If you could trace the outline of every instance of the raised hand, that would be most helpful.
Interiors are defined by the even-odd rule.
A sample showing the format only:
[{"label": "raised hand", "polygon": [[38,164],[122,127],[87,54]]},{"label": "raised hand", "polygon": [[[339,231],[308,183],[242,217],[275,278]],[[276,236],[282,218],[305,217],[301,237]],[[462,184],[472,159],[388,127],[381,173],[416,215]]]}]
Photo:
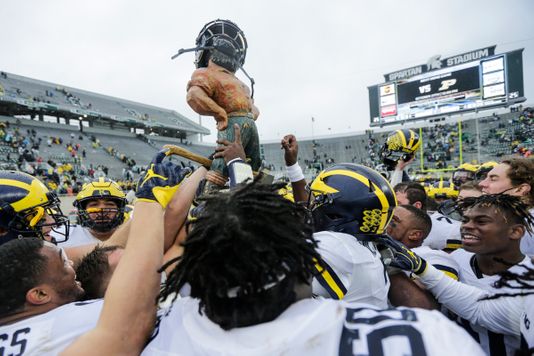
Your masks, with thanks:
[{"label": "raised hand", "polygon": [[284,136],[281,142],[282,149],[284,149],[284,155],[286,166],[291,166],[297,163],[298,155],[298,144],[297,140],[295,136],[291,134]]},{"label": "raised hand", "polygon": [[396,267],[405,271],[412,272],[418,275],[422,274],[425,270],[427,266],[427,262],[422,258],[413,252],[401,243],[388,236],[385,236],[377,241],[388,248],[393,254],[393,259],[390,265]]},{"label": "raised hand", "polygon": [[234,140],[235,141],[231,142],[225,139],[223,140],[218,140],[217,143],[222,146],[216,147],[216,152],[213,157],[216,158],[223,158],[226,163],[236,158],[240,158],[244,161],[246,161],[246,156],[241,140],[241,134],[239,125],[235,124],[233,125],[234,132]]},{"label": "raised hand", "polygon": [[164,158],[171,154],[170,150],[166,148],[158,152],[152,161],[145,175],[138,180],[136,192],[136,196],[140,201],[157,202],[164,208],[165,208],[178,188],[183,179],[192,172],[190,167],[182,168],[171,162],[167,162],[163,163]]}]

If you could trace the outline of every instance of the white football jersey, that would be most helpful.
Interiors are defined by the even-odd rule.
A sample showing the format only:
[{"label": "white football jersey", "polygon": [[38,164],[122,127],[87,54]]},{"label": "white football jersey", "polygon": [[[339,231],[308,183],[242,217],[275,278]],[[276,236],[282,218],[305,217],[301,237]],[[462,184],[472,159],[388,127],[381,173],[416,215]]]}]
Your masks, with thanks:
[{"label": "white football jersey", "polygon": [[0,326],[0,355],[48,356],[57,355],[81,335],[92,329],[96,326],[104,300],[94,300],[92,301],[76,302],[67,304],[52,310],[46,313],[22,320],[11,324]]},{"label": "white football jersey", "polygon": [[432,227],[430,232],[423,242],[423,246],[427,246],[433,249],[439,250],[448,249],[456,249],[461,247],[461,243],[460,228],[461,222],[455,220],[445,216],[438,212],[434,212],[430,217],[432,222]]},{"label": "white football jersey", "polygon": [[[85,228],[80,225],[76,225],[72,224],[74,225],[70,225],[69,234],[68,240],[59,244],[60,247],[64,248],[68,248],[91,244],[100,243],[101,241],[92,235],[89,230]],[[60,234],[58,237],[56,232],[52,231],[50,235],[55,238],[59,239],[63,238]],[[65,232],[63,226],[61,232]]]},{"label": "white football jersey", "polygon": [[[481,345],[488,355],[513,355],[519,346],[519,337],[510,334],[506,335],[493,332],[479,324],[471,322],[462,318],[459,322]],[[460,267],[459,274],[459,281],[469,285],[474,286],[492,293],[504,293],[508,291],[515,291],[505,288],[497,289],[492,285],[501,277],[498,275],[483,275],[476,264],[475,254],[459,249],[450,254],[456,261]],[[525,271],[520,266],[516,265],[510,268],[509,271],[520,274]],[[519,263],[524,265],[533,266],[529,257],[524,257],[526,258]]]},{"label": "white football jersey", "polygon": [[[531,321],[534,316],[534,295],[521,296],[517,295],[525,290],[518,289],[511,293],[513,296],[502,296],[492,299],[483,298],[492,295],[493,291],[488,291],[484,289],[463,283],[457,283],[447,278],[443,278],[442,273],[436,269],[428,268],[420,278],[421,282],[432,292],[441,303],[458,315],[474,324],[480,325],[498,334],[512,335],[517,337],[521,336],[521,348],[526,349],[534,347],[534,329],[531,325]],[[532,291],[531,287],[526,289],[527,293]]]},{"label": "white football jersey", "polygon": [[534,320],[534,295],[530,295],[523,298],[524,299],[523,303],[524,303],[525,310],[522,316],[520,328],[521,332],[521,344],[522,348],[534,348],[534,325],[531,324]]},{"label": "white football jersey", "polygon": [[342,299],[348,303],[364,303],[386,309],[388,305],[388,294],[390,282],[381,259],[381,256],[373,242],[361,242],[351,235],[337,232],[323,231],[313,234],[318,243],[318,251],[326,264],[326,270],[313,279],[313,293],[327,298]]},{"label": "white football jersey", "polygon": [[462,329],[436,311],[405,308],[382,310],[363,304],[348,305],[342,301],[327,299],[304,299],[293,304],[273,321],[247,327],[236,328],[225,331],[199,312],[198,301],[189,297],[176,301],[169,313],[162,317],[154,337],[142,353],[143,356],[182,355],[236,356],[251,355],[317,356],[410,355],[418,356],[433,355],[441,356],[460,355],[478,356],[484,354],[479,345]]},{"label": "white football jersey", "polygon": [[[526,255],[532,257],[534,257],[534,235],[526,231],[524,235],[521,240],[520,245],[521,252]],[[534,216],[534,209],[530,209],[530,214]]]}]

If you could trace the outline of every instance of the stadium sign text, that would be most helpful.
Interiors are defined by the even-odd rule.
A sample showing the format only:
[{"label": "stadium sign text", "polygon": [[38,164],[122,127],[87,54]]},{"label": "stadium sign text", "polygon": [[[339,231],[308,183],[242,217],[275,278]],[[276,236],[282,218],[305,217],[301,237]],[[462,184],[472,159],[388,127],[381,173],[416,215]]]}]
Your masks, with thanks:
[{"label": "stadium sign text", "polygon": [[437,55],[430,58],[427,63],[398,71],[390,73],[384,75],[386,82],[390,82],[405,79],[431,71],[457,65],[487,57],[494,55],[496,45],[484,48],[483,48],[447,58],[441,60],[441,55]]}]

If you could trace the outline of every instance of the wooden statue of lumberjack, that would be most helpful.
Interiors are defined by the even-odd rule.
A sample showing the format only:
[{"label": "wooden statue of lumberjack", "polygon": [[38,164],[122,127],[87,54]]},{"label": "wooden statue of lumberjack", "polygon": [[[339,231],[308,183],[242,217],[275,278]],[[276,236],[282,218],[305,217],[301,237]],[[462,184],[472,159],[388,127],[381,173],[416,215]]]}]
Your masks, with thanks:
[{"label": "wooden statue of lumberjack", "polygon": [[[196,51],[196,69],[187,85],[187,101],[193,110],[201,115],[213,116],[216,120],[218,133],[218,142],[225,140],[234,142],[234,124],[238,124],[241,132],[241,139],[247,159],[255,171],[259,170],[261,163],[258,131],[255,122],[259,115],[259,111],[255,105],[249,88],[235,76],[235,72],[241,68],[245,74],[251,81],[253,90],[253,81],[243,69],[247,47],[247,43],[243,33],[237,25],[227,20],[215,20],[205,25],[196,39],[196,48],[181,50],[173,58],[185,52]],[[213,184],[221,186],[225,184],[228,173],[224,160],[220,158],[215,158],[210,168],[213,173],[207,175],[206,179]]]}]

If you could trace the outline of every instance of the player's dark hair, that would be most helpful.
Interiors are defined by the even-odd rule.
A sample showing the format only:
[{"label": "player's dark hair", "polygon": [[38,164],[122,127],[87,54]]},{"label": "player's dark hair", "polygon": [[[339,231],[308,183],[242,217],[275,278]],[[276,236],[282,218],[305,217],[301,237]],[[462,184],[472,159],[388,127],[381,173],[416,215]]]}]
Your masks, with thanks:
[{"label": "player's dark hair", "polygon": [[427,212],[427,195],[425,190],[423,186],[416,182],[403,182],[397,184],[394,188],[394,192],[400,192],[405,193],[408,200],[411,205],[417,202],[421,202],[421,210]]},{"label": "player's dark hair", "polygon": [[81,284],[85,292],[83,299],[86,300],[99,298],[103,298],[109,282],[111,270],[108,261],[108,254],[120,247],[117,246],[111,246],[101,247],[97,246],[95,249],[85,256],[76,267],[76,273],[77,279]]},{"label": "player's dark hair", "polygon": [[534,206],[534,159],[530,158],[520,158],[516,157],[509,159],[503,160],[501,163],[507,164],[510,167],[507,172],[507,176],[511,181],[512,185],[515,187],[524,183],[529,184],[531,188],[529,194],[525,198],[527,203],[530,207]]},{"label": "player's dark hair", "polygon": [[493,207],[501,212],[506,220],[510,219],[514,223],[523,225],[528,232],[532,233],[532,229],[534,222],[534,218],[530,213],[527,205],[518,197],[505,194],[487,194],[477,197],[469,197],[457,202],[458,211],[464,212],[468,209],[476,207]]},{"label": "player's dark hair", "polygon": [[411,205],[398,205],[401,207],[409,211],[414,219],[414,227],[423,231],[424,238],[426,238],[430,232],[432,227],[432,222],[430,216],[426,212]]},{"label": "player's dark hair", "polygon": [[35,238],[24,238],[10,241],[0,246],[0,317],[4,317],[19,311],[23,308],[26,301],[26,293],[39,283],[46,268],[47,260],[46,256],[40,253],[44,245],[43,240]]},{"label": "player's dark hair", "polygon": [[477,182],[473,181],[467,181],[469,182],[462,183],[458,189],[458,191],[467,190],[475,190],[481,192],[481,188],[479,187]]},{"label": "player's dark hair", "polygon": [[175,262],[180,262],[169,275],[160,295],[162,301],[189,283],[191,287],[191,296],[199,299],[199,311],[225,330],[257,324],[273,320],[296,300],[295,285],[302,283],[310,284],[312,276],[317,273],[317,264],[320,259],[312,233],[312,227],[309,212],[303,207],[283,198],[278,191],[284,184],[264,185],[254,182],[231,192],[205,197],[205,205],[197,219],[190,222],[190,232],[185,243],[183,256],[164,265],[162,270]]}]

